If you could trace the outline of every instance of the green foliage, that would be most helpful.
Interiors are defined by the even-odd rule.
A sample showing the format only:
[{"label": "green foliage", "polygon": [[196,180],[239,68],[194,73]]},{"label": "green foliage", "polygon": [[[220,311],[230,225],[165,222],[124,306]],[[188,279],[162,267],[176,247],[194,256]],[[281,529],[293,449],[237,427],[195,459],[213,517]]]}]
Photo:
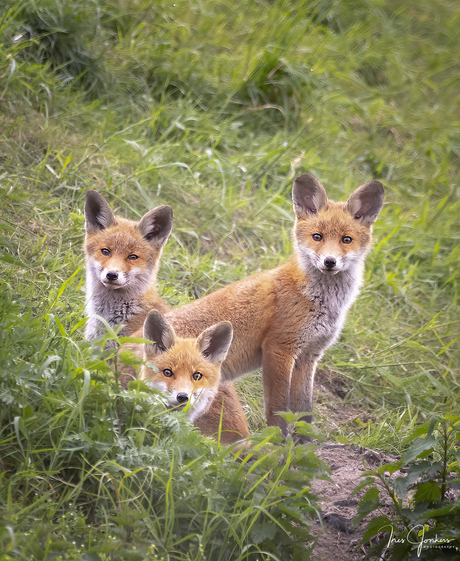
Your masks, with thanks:
[{"label": "green foliage", "polygon": [[[435,418],[414,430],[407,440],[411,443],[399,462],[382,465],[378,469],[365,472],[363,482],[355,488],[354,494],[368,486],[366,492],[359,501],[358,513],[353,522],[360,522],[367,514],[379,511],[384,504],[391,513],[374,517],[368,523],[362,539],[362,544],[375,537],[376,542],[368,552],[370,556],[388,554],[391,561],[415,559],[460,559],[460,500],[457,493],[460,488],[460,416],[448,416],[443,418]],[[386,503],[381,493],[391,501]]]},{"label": "green foliage", "polygon": [[0,543],[8,556],[1,559],[48,559],[57,556],[71,560],[86,552],[104,559],[193,559],[267,559],[288,560],[309,552],[306,540],[310,538],[310,518],[317,511],[307,483],[315,473],[321,474],[323,466],[313,453],[314,446],[295,446],[291,438],[283,442],[279,429],[270,428],[252,438],[251,452],[244,457],[238,452],[239,462],[234,461],[231,450],[205,439],[185,421],[185,416],[165,409],[162,398],[142,383],[133,384],[130,392],[123,392],[116,382],[114,374],[95,348],[65,332],[57,316],[24,321],[20,304],[11,297],[11,290],[3,284],[0,293],[2,305],[0,404],[0,459],[1,473],[0,496]]},{"label": "green foliage", "polygon": [[16,17],[21,23],[17,30],[15,41],[27,40],[30,45],[20,52],[24,61],[33,61],[40,65],[49,64],[63,82],[75,81],[81,81],[92,88],[103,87],[104,81],[99,79],[98,75],[102,70],[102,65],[97,61],[102,57],[93,50],[98,26],[98,19],[94,17],[94,6],[89,3],[71,3],[45,0],[40,2],[24,1],[18,3]]},{"label": "green foliage", "polygon": [[[118,214],[135,219],[161,203],[174,208],[174,231],[163,253],[159,276],[159,292],[175,307],[252,273],[278,265],[293,251],[290,236],[293,218],[290,194],[293,176],[310,171],[322,180],[330,197],[343,200],[357,185],[378,177],[386,186],[385,206],[374,228],[374,247],[367,259],[365,284],[337,344],[326,353],[322,363],[345,379],[346,402],[374,415],[374,420],[339,425],[337,437],[397,453],[412,450],[407,436],[433,415],[453,415],[458,402],[460,214],[457,178],[460,172],[460,117],[458,99],[460,9],[451,1],[303,0],[255,0],[250,2],[91,0],[8,0],[0,3],[0,273],[3,283],[1,324],[2,443],[0,490],[2,517],[0,540],[18,552],[27,541],[42,549],[23,555],[46,557],[48,544],[60,543],[67,558],[96,559],[96,553],[78,553],[79,546],[108,548],[97,552],[100,559],[118,556],[118,548],[143,547],[141,555],[160,558],[171,543],[187,560],[186,545],[176,536],[170,501],[156,516],[136,517],[157,508],[147,490],[155,462],[132,475],[113,471],[111,461],[123,466],[117,442],[120,437],[129,457],[142,458],[142,437],[150,443],[158,433],[176,451],[190,429],[181,419],[163,410],[152,420],[146,411],[146,400],[162,401],[134,384],[129,393],[119,392],[103,356],[82,342],[84,319],[83,255],[83,202],[88,187],[102,192]],[[245,521],[238,502],[229,502],[226,534],[244,559],[258,549],[278,557],[284,517],[294,521],[295,507],[283,514],[271,505],[273,520],[260,509]],[[252,429],[263,427],[263,400],[259,374],[237,382]],[[207,451],[216,449],[191,432],[189,446],[213,464],[203,476],[209,482],[213,470],[236,474],[239,468],[225,456],[214,465]],[[202,533],[190,527],[206,549],[215,537],[221,514],[208,514]],[[163,483],[180,456],[163,450],[157,458]],[[418,503],[437,499],[440,486],[427,478],[417,496]],[[210,494],[189,502],[201,524],[214,488],[210,482]],[[186,489],[193,493],[196,477],[192,466]],[[147,555],[147,544],[160,536],[162,543]],[[116,493],[124,493],[125,511],[119,506]],[[186,510],[184,525],[191,524],[191,510]]]}]

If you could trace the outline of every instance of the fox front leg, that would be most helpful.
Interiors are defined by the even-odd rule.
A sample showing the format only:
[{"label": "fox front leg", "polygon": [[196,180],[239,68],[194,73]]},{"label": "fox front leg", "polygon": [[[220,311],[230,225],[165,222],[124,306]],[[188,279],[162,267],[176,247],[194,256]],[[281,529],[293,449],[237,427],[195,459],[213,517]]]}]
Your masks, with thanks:
[{"label": "fox front leg", "polygon": [[278,413],[290,410],[289,392],[291,372],[293,367],[294,361],[292,355],[284,349],[276,348],[268,344],[263,350],[262,366],[266,422],[271,426],[279,426],[284,436],[287,436],[287,426],[286,422]]},{"label": "fox front leg", "polygon": [[[313,385],[316,366],[321,357],[305,353],[302,353],[296,360],[293,367],[290,386],[290,408],[293,413],[306,413],[299,419],[308,423],[312,422],[313,392]],[[312,439],[304,435],[297,434],[296,439],[298,443],[304,443],[308,442]]]}]

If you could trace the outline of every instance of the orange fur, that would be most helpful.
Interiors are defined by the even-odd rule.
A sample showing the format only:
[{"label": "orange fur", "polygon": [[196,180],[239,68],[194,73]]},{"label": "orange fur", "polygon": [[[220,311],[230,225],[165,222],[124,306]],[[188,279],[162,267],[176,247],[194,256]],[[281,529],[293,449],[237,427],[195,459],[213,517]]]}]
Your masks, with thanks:
[{"label": "orange fur", "polygon": [[[176,337],[174,331],[161,314],[155,310],[149,313],[144,324],[142,336],[156,343],[137,345],[129,344],[124,347],[132,350],[148,364],[140,367],[139,378],[148,384],[161,390],[167,395],[170,407],[177,408],[188,407],[190,420],[197,426],[204,435],[217,438],[220,431],[220,441],[227,445],[250,435],[249,434],[243,411],[233,385],[229,383],[220,385],[221,377],[220,366],[226,355],[231,342],[232,332],[231,323],[222,322],[207,329],[196,338],[187,339]],[[121,382],[126,385],[129,380],[125,375]],[[198,375],[202,378],[194,379]]]},{"label": "orange fur", "polygon": [[216,396],[207,412],[201,416],[195,419],[194,423],[203,435],[217,439],[219,438],[221,443],[229,445],[239,440],[249,436],[249,432],[243,409],[234,386],[232,382],[221,382]]},{"label": "orange fur", "polygon": [[[363,185],[352,194],[346,203],[337,203],[328,199],[324,189],[315,177],[305,174],[295,180],[293,191],[294,210],[296,215],[294,230],[295,253],[286,263],[274,269],[253,275],[166,314],[166,319],[182,337],[195,337],[204,329],[219,321],[226,320],[232,323],[234,333],[233,342],[222,367],[222,379],[227,382],[262,366],[266,417],[268,424],[280,426],[285,431],[287,426],[277,412],[290,410],[305,413],[304,420],[311,421],[313,381],[316,365],[325,350],[338,336],[343,325],[347,311],[357,295],[362,281],[364,260],[371,243],[371,224],[375,221],[383,202],[383,187],[377,180]],[[312,239],[320,234],[321,240]]]},{"label": "orange fur", "polygon": [[156,274],[163,247],[169,236],[172,226],[172,209],[168,206],[157,207],[149,212],[138,222],[115,216],[106,200],[98,192],[89,190],[87,193],[85,205],[86,233],[84,248],[87,261],[87,313],[90,318],[87,325],[86,338],[91,339],[101,333],[101,323],[94,315],[102,316],[111,326],[130,323],[123,331],[126,336],[141,327],[148,312],[153,306],[165,312],[169,308],[158,295],[156,287]]},{"label": "orange fur", "polygon": [[[167,206],[158,207],[149,212],[138,222],[115,216],[106,200],[97,192],[91,190],[87,192],[85,205],[86,233],[84,248],[87,261],[86,280],[88,321],[85,335],[88,340],[101,334],[101,322],[93,314],[101,315],[112,327],[124,323],[122,335],[131,335],[137,330],[141,330],[149,310],[153,308],[166,312],[170,308],[159,296],[156,289],[156,274],[163,247],[169,236],[172,225],[172,209]],[[217,434],[220,426],[222,404],[225,403],[222,422],[224,429],[221,439],[225,444],[249,435],[242,407],[235,390],[232,384],[227,384],[216,392],[216,401],[197,421],[204,435],[211,436]],[[134,368],[125,365],[118,381],[126,388],[129,381],[136,379],[137,374]],[[107,273],[114,273],[119,277],[114,280],[107,279]],[[132,350],[139,351],[138,346],[131,346]],[[128,259],[134,254],[138,259]],[[141,350],[139,358],[144,357]]]}]

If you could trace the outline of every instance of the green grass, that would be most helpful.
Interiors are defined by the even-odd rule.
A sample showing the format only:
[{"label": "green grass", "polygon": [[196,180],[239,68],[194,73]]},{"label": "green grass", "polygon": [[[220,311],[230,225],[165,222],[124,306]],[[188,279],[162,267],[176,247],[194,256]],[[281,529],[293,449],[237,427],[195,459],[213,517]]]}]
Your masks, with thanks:
[{"label": "green grass", "polygon": [[165,410],[164,399],[139,382],[127,393],[116,383],[116,376],[98,351],[82,340],[75,329],[68,331],[58,317],[49,312],[44,318],[25,317],[10,291],[3,286],[0,294],[3,316],[1,368],[8,376],[2,383],[0,422],[0,542],[2,559],[55,559],[78,560],[85,554],[94,560],[155,559],[199,560],[205,557],[218,560],[275,558],[288,561],[294,555],[308,555],[311,521],[317,509],[307,483],[314,474],[320,475],[324,468],[313,452],[314,446],[295,446],[291,438],[283,442],[279,429],[270,428],[255,436],[253,442],[254,455],[243,457],[237,452],[238,463],[233,459],[232,451],[204,438],[185,421],[186,415]]},{"label": "green grass", "polygon": [[[0,379],[3,439],[0,445],[0,494],[3,514],[35,477],[40,494],[55,488],[55,477],[75,484],[63,466],[62,446],[58,446],[56,473],[43,463],[38,473],[24,463],[26,426],[58,423],[75,406],[79,412],[64,434],[79,434],[73,422],[83,422],[85,370],[96,399],[87,403],[88,411],[101,411],[112,402],[132,403],[132,397],[118,395],[106,372],[101,379],[84,343],[83,204],[87,188],[98,189],[112,204],[116,212],[134,219],[160,203],[174,208],[174,227],[159,270],[159,291],[174,307],[254,272],[278,265],[292,252],[290,233],[294,221],[290,197],[293,176],[307,171],[318,175],[332,198],[343,199],[364,181],[377,177],[386,187],[385,205],[374,229],[374,247],[367,260],[365,284],[337,344],[326,352],[322,365],[339,374],[344,383],[345,404],[376,418],[367,428],[345,424],[330,435],[398,453],[408,444],[403,439],[417,423],[436,415],[454,413],[459,396],[459,315],[460,209],[457,179],[460,169],[460,111],[458,97],[460,10],[448,0],[396,1],[279,1],[224,2],[76,1],[23,0],[3,3],[0,9],[0,267],[2,287],[2,338],[9,341]],[[258,376],[248,376],[239,383],[252,430],[263,428],[262,392]],[[83,489],[82,484],[108,486],[103,452],[92,460],[97,476],[86,465],[77,491],[90,503],[99,491]],[[47,533],[60,519],[70,487],[48,503],[41,503]],[[18,544],[28,522],[33,487],[29,487],[11,525]],[[109,527],[126,524],[109,517],[95,525],[109,545]],[[52,447],[40,428],[31,449]],[[145,418],[136,414],[123,430],[138,432]],[[106,442],[110,421],[105,420],[99,441]],[[108,488],[103,501],[114,501],[114,488]],[[72,528],[77,528],[82,514],[77,508]],[[120,461],[112,444],[109,461]],[[8,529],[0,537],[13,547]],[[317,426],[328,434],[327,423],[318,419]],[[58,406],[49,394],[59,389]],[[127,502],[137,515],[141,504]],[[26,409],[35,398],[41,405]],[[136,442],[129,454],[140,453]],[[82,462],[87,452],[75,451]],[[172,423],[173,415],[159,415]]]}]

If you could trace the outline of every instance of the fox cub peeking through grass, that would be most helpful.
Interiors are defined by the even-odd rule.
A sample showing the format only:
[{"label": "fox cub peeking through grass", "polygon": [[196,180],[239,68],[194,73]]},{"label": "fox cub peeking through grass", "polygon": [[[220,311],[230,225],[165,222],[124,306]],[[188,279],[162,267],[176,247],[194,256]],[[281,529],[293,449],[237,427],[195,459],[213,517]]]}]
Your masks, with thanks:
[{"label": "fox cub peeking through grass", "polygon": [[[89,318],[86,328],[85,337],[89,340],[101,334],[101,322],[94,315],[102,316],[111,327],[129,321],[131,332],[141,327],[148,311],[154,307],[164,311],[170,308],[160,299],[156,289],[156,275],[162,250],[171,232],[172,226],[172,208],[166,205],[155,208],[146,214],[137,222],[115,216],[106,200],[97,191],[89,190],[86,195],[84,214],[86,235],[84,245],[87,260],[86,271],[86,291],[87,297],[86,312]],[[124,335],[130,334],[125,328]]]},{"label": "fox cub peeking through grass", "polygon": [[220,431],[220,441],[227,445],[250,435],[248,430],[242,407],[234,391],[233,384],[225,383],[221,385],[221,365],[226,356],[232,340],[232,326],[228,321],[221,322],[206,329],[196,338],[185,339],[177,337],[172,327],[157,310],[153,310],[146,317],[143,328],[143,338],[152,342],[143,344],[142,358],[139,345],[126,343],[125,348],[133,350],[146,363],[141,366],[138,377],[149,385],[162,391],[168,396],[168,405],[173,408],[181,408],[188,407],[188,417],[200,430],[204,435],[216,438]]},{"label": "fox cub peeking through grass", "polygon": [[[294,233],[294,255],[284,264],[274,269],[259,273],[220,289],[200,299],[166,313],[165,318],[181,337],[197,337],[203,330],[220,321],[230,321],[233,327],[233,342],[222,365],[222,380],[230,381],[262,366],[266,420],[269,425],[279,425],[285,434],[287,428],[285,422],[277,412],[289,411],[304,413],[303,420],[311,422],[313,383],[316,366],[325,351],[337,338],[344,324],[346,313],[357,296],[362,283],[365,258],[371,246],[371,229],[383,205],[384,189],[379,181],[370,181],[353,192],[345,203],[329,200],[322,185],[313,175],[303,174],[294,181],[292,195],[295,218]],[[305,438],[299,435],[298,439],[301,443]]]}]

